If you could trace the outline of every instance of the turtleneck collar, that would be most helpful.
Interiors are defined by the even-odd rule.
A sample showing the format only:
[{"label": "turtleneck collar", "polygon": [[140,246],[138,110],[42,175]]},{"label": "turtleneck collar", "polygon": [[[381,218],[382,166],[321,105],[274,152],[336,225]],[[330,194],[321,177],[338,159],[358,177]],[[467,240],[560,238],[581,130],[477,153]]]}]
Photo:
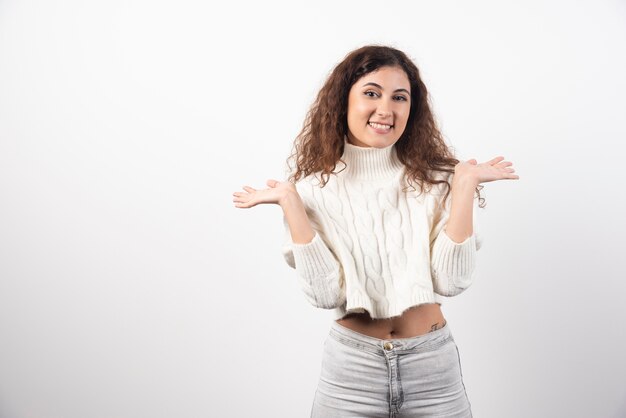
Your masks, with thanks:
[{"label": "turtleneck collar", "polygon": [[341,158],[347,165],[343,173],[353,179],[366,180],[378,180],[391,178],[397,176],[400,170],[404,169],[404,165],[399,161],[394,144],[383,148],[367,147],[362,147],[351,144],[347,141],[347,136],[344,136],[344,151]]}]

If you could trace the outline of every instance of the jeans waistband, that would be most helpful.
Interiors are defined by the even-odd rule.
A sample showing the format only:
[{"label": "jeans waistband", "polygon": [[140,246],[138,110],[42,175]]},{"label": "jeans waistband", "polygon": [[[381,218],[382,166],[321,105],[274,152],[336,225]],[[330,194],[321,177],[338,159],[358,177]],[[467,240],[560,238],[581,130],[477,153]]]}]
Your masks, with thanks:
[{"label": "jeans waistband", "polygon": [[403,338],[381,339],[363,334],[348,328],[334,321],[333,321],[329,332],[329,336],[340,342],[362,350],[378,354],[383,354],[391,352],[411,352],[430,351],[444,344],[453,338],[449,324],[447,321],[443,327],[425,334],[407,338]]}]

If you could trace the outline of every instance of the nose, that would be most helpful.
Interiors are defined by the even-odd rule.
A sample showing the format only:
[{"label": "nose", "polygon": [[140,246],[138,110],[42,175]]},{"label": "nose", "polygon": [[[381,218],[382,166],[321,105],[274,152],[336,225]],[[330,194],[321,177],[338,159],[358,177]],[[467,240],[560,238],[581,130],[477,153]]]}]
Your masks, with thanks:
[{"label": "nose", "polygon": [[381,100],[378,106],[376,111],[377,115],[383,118],[386,117],[391,116],[391,109],[388,102],[385,100]]}]

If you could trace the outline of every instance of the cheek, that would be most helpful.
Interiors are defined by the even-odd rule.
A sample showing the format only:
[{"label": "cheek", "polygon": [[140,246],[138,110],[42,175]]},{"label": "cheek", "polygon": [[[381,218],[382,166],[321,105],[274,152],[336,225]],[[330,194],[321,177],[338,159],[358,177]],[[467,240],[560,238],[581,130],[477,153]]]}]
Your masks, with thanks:
[{"label": "cheek", "polygon": [[362,125],[362,124],[368,122],[370,113],[367,106],[356,104],[349,109],[348,116],[348,121],[354,124]]},{"label": "cheek", "polygon": [[370,113],[372,112],[371,106],[372,105],[364,101],[358,100],[354,100],[349,107],[349,111],[354,119],[368,118]]},{"label": "cheek", "polygon": [[402,124],[406,125],[406,122],[407,124],[410,113],[410,108],[405,110],[403,109],[401,113],[400,112],[400,117],[402,121]]}]

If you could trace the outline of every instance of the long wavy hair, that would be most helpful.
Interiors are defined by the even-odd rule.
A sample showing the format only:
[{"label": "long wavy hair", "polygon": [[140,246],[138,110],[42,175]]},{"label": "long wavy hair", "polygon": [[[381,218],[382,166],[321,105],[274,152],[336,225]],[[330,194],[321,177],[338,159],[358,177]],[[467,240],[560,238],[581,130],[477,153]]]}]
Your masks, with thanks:
[{"label": "long wavy hair", "polygon": [[[344,137],[348,132],[347,113],[349,93],[353,84],[365,75],[384,67],[399,67],[406,73],[411,87],[410,113],[405,130],[394,145],[399,160],[406,168],[406,184],[415,190],[414,183],[422,190],[429,191],[432,186],[444,183],[447,190],[444,197],[444,202],[451,191],[449,176],[454,173],[454,166],[460,161],[453,156],[453,147],[447,145],[437,125],[432,112],[429,94],[416,65],[401,51],[388,46],[368,45],[350,52],[331,72],[310,108],[303,123],[303,127],[294,142],[292,153],[287,160],[290,174],[287,180],[293,183],[311,174],[320,174],[321,187],[325,186],[331,174],[337,174],[335,170],[338,162],[345,164],[341,158],[344,146]],[[475,190],[478,195],[480,207],[484,207],[484,199],[479,195],[483,186],[479,185]],[[295,159],[295,172],[290,162]]]}]

